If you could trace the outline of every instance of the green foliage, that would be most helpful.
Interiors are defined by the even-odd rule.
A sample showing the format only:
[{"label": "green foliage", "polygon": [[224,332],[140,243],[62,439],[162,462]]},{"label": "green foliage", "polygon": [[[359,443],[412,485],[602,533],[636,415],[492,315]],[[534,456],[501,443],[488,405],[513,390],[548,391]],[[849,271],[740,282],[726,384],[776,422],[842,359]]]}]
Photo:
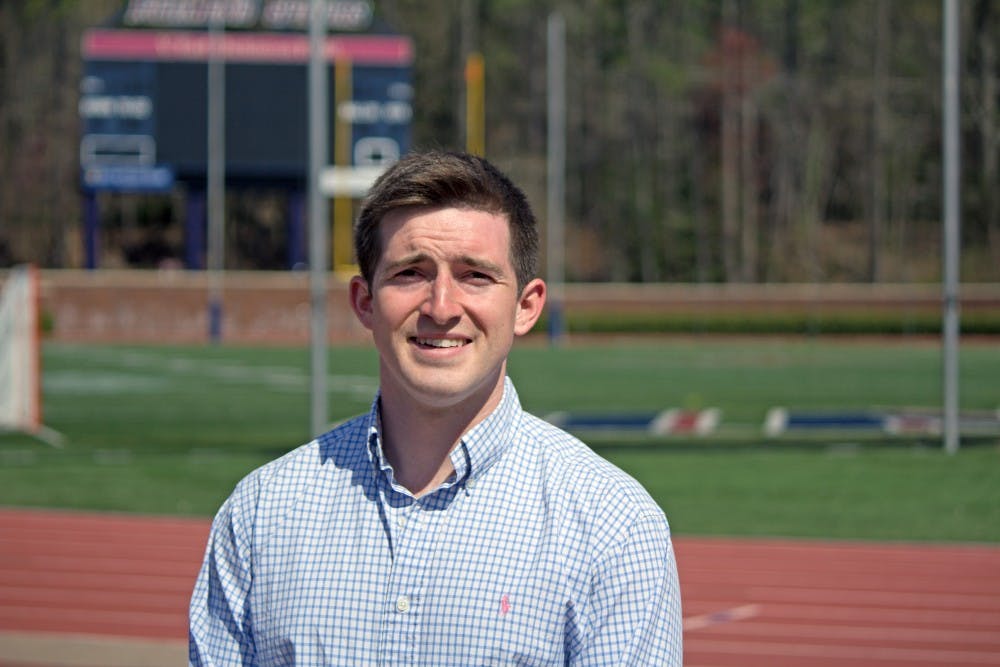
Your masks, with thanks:
[{"label": "green foliage", "polygon": [[[540,213],[545,200],[546,102],[546,18],[555,9],[567,18],[567,269],[570,279],[658,281],[917,281],[938,279],[938,266],[912,259],[938,255],[941,157],[940,140],[941,3],[937,0],[876,3],[859,0],[721,2],[717,0],[455,1],[380,0],[375,5],[380,21],[412,38],[415,45],[413,143],[416,148],[465,146],[463,63],[469,51],[481,51],[486,63],[486,153],[526,187]],[[121,0],[23,0],[0,5],[0,220],[0,246],[15,260],[69,268],[80,261],[70,230],[80,216],[80,201],[72,185],[78,171],[78,105],[81,37],[86,29],[104,24],[125,5]],[[965,279],[997,282],[998,180],[990,91],[998,66],[993,47],[1000,39],[996,2],[963,3],[963,203],[965,257],[982,245],[989,260],[963,269]],[[281,239],[227,251],[248,268],[270,268],[284,261]],[[862,242],[850,244],[834,233],[846,221],[865,231]],[[255,208],[254,193],[233,189],[234,210]],[[171,238],[180,238],[181,211],[160,218],[171,222]],[[105,234],[109,253],[118,253],[113,234]],[[886,62],[881,80],[875,73],[874,62]],[[235,227],[251,225],[250,218],[236,216]],[[723,126],[739,128],[727,143]],[[887,8],[887,21],[879,22],[879,7]]]}]

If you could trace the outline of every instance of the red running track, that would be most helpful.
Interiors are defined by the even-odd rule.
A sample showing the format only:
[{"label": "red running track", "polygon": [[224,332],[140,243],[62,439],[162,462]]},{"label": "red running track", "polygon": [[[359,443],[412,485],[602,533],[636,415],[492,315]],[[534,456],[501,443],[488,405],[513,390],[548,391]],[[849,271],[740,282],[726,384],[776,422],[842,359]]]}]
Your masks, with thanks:
[{"label": "red running track", "polygon": [[[870,667],[953,667],[1000,664],[1000,546],[930,545],[698,538],[677,537],[676,541],[685,614],[685,666],[690,667],[824,667],[849,664]],[[205,520],[33,510],[0,509],[0,667],[45,665],[49,667],[175,664],[185,653],[187,604],[210,524]]]}]

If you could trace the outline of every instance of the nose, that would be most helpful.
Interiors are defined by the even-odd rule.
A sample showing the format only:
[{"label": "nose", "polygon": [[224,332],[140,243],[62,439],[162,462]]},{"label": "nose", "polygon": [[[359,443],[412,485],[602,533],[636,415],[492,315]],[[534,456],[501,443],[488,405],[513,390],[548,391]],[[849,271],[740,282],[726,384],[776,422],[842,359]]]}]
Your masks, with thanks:
[{"label": "nose", "polygon": [[421,314],[430,317],[435,323],[444,324],[461,316],[461,305],[458,300],[459,296],[452,278],[445,274],[439,273],[430,284],[430,291],[421,307]]}]

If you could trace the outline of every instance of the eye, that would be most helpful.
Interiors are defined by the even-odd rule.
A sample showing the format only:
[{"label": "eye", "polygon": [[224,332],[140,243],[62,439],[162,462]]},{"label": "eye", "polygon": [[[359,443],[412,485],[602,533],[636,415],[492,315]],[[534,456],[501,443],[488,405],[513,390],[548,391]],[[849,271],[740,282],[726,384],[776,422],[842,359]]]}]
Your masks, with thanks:
[{"label": "eye", "polygon": [[466,273],[465,280],[468,282],[475,285],[487,285],[495,282],[493,276],[486,272],[473,270]]},{"label": "eye", "polygon": [[397,270],[389,275],[389,281],[395,283],[410,283],[418,281],[422,279],[422,273],[415,267],[404,267]]}]

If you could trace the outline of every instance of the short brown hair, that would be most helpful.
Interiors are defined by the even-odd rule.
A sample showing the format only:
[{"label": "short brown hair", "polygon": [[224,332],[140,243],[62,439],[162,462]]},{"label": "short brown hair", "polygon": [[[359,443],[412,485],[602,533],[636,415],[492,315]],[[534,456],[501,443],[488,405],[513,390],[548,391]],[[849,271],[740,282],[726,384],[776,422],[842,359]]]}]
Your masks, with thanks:
[{"label": "short brown hair", "polygon": [[409,154],[391,166],[377,179],[365,199],[354,229],[354,246],[362,277],[371,285],[382,251],[379,226],[386,215],[395,210],[411,207],[420,208],[454,207],[471,209],[506,216],[510,233],[510,256],[520,290],[536,276],[538,260],[538,236],[535,217],[524,194],[510,179],[484,158],[462,152],[429,151]]}]

